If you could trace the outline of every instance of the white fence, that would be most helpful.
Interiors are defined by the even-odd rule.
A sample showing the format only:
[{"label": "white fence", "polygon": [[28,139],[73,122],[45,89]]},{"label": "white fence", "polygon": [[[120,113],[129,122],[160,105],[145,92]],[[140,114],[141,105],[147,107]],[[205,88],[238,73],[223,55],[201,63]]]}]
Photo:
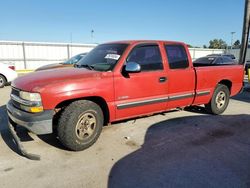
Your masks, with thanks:
[{"label": "white fence", "polygon": [[[231,49],[233,50],[228,50],[229,53],[234,54],[234,55],[238,61],[239,59],[240,53],[240,49]],[[250,51],[248,50],[247,49],[246,60],[250,60]]]},{"label": "white fence", "polygon": [[[98,44],[81,44],[59,43],[54,43],[32,42],[26,42],[4,41],[0,41],[0,62],[8,64],[12,64],[16,66],[16,70],[29,69],[35,69],[43,65],[60,62],[64,61],[77,54],[87,52],[94,48]],[[224,53],[226,50],[218,49],[213,49],[193,48],[189,48],[192,59],[196,59],[200,57],[205,56],[209,54],[215,54]],[[238,59],[239,55],[239,50],[233,50],[231,51]],[[247,59],[250,59],[250,53],[247,54]]]},{"label": "white fence", "polygon": [[193,60],[207,55],[212,54],[218,54],[225,53],[225,50],[223,49],[215,49],[199,48],[189,48],[190,54]]},{"label": "white fence", "polygon": [[12,64],[15,65],[17,70],[26,69],[35,69],[43,65],[60,62],[64,61],[77,54],[81,53],[88,52],[96,46],[96,44],[79,44],[57,43],[23,42],[4,41],[0,41],[0,62],[8,64]]}]

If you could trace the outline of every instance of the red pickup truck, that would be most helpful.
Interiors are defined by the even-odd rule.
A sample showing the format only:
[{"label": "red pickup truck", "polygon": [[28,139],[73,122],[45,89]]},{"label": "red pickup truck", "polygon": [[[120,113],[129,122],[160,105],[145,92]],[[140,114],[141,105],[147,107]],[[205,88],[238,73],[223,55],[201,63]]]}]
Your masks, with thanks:
[{"label": "red pickup truck", "polygon": [[55,70],[47,70],[33,73],[17,78],[12,84],[11,100],[7,103],[7,109],[10,123],[24,127],[36,134],[47,134],[57,131],[59,140],[68,148],[72,150],[83,150],[95,143],[101,132],[103,125],[120,120],[161,112],[180,107],[180,108],[195,105],[204,105],[208,112],[214,114],[220,114],[224,112],[228,105],[230,96],[236,95],[241,89],[243,85],[244,69],[242,65],[227,65],[194,67],[187,47],[184,43],[167,41],[118,41],[99,45],[94,49],[74,68],[66,68]]}]

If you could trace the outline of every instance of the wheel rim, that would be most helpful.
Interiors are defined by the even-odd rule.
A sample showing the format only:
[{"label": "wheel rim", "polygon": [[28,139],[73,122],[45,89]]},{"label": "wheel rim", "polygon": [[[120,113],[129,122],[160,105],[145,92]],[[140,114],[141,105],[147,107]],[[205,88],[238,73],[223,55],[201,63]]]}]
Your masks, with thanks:
[{"label": "wheel rim", "polygon": [[226,102],[226,96],[225,92],[221,91],[217,94],[216,99],[216,104],[217,108],[221,109],[222,108],[223,108]]},{"label": "wheel rim", "polygon": [[75,129],[77,137],[81,140],[87,139],[88,138],[93,135],[94,132],[96,127],[96,120],[95,116],[91,113],[85,113],[81,115],[80,116],[76,126],[76,129]]}]

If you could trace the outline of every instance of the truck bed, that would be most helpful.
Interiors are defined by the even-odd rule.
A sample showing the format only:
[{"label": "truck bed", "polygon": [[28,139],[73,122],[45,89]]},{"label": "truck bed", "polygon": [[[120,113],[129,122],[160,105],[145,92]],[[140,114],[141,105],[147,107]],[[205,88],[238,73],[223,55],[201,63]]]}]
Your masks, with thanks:
[{"label": "truck bed", "polygon": [[243,75],[244,70],[242,65],[220,65],[215,66],[210,66],[194,67],[195,72],[196,76],[196,93],[201,92],[209,91],[209,95],[200,96],[195,98],[194,103],[195,104],[204,104],[208,103],[211,98],[215,88],[218,83],[228,84],[231,87],[230,92],[230,96],[236,95],[241,89],[242,89],[243,85],[242,79],[243,81],[244,73]]}]

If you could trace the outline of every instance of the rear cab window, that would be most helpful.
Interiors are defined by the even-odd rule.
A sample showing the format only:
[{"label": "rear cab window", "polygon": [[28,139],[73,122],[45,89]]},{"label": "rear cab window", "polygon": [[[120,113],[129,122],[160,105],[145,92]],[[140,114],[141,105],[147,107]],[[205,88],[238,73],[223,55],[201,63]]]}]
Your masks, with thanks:
[{"label": "rear cab window", "polygon": [[169,68],[172,69],[184,69],[189,67],[189,63],[187,54],[185,49],[183,45],[177,44],[165,44],[165,50],[166,52],[169,65]]}]

